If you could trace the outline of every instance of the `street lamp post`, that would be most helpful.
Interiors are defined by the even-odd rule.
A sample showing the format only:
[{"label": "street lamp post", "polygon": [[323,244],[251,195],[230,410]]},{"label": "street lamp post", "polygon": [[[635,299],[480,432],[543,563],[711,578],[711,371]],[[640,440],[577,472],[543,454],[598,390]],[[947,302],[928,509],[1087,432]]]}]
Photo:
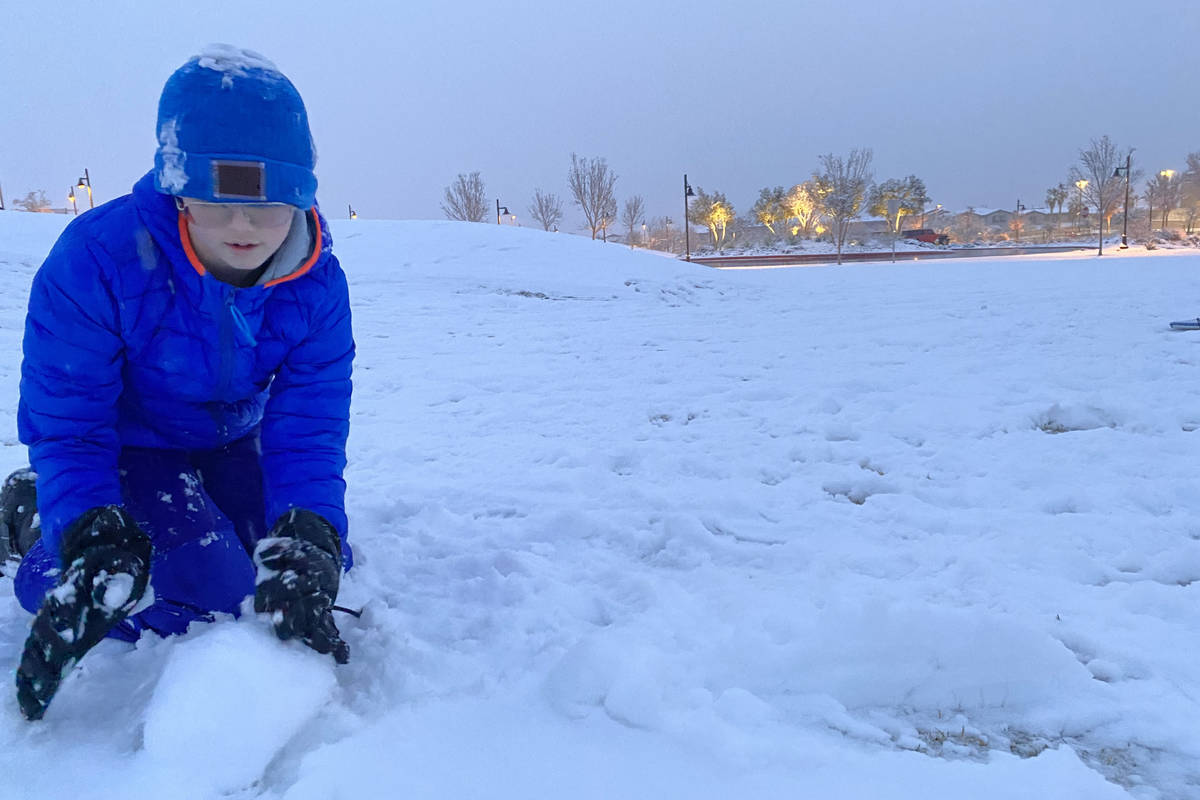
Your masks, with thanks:
[{"label": "street lamp post", "polygon": [[68,198],[67,198],[71,205],[74,215],[77,216],[78,214],[78,210],[76,201],[75,190],[74,192],[75,187],[73,185],[69,190]]},{"label": "street lamp post", "polygon": [[686,173],[683,177],[684,194],[685,212],[683,220],[685,231],[685,259],[690,262],[690,225],[688,219],[689,213],[688,198],[695,196],[693,191],[688,181]]},{"label": "street lamp post", "polygon": [[92,189],[90,181],[90,176],[87,169],[85,168],[84,176],[78,180],[76,188],[82,189],[86,189],[89,200],[89,209],[94,208],[94,205]]},{"label": "street lamp post", "polygon": [[1016,205],[1013,227],[1016,241],[1019,245],[1020,240],[1021,220],[1021,212],[1026,209],[1018,198]]},{"label": "street lamp post", "polygon": [[348,204],[348,216],[350,220],[357,220],[357,212],[353,209],[352,205]]},{"label": "street lamp post", "polygon": [[501,220],[502,214],[508,216],[509,212],[506,206],[502,206],[497,198],[496,201],[496,215],[497,225],[501,225]]},{"label": "street lamp post", "polygon": [[1127,234],[1128,228],[1129,202],[1131,159],[1132,149],[1127,155],[1126,165],[1123,167],[1116,167],[1113,174],[1113,178],[1120,178],[1123,171],[1126,184],[1123,219],[1123,227],[1122,238],[1120,249],[1128,249],[1128,238]]}]

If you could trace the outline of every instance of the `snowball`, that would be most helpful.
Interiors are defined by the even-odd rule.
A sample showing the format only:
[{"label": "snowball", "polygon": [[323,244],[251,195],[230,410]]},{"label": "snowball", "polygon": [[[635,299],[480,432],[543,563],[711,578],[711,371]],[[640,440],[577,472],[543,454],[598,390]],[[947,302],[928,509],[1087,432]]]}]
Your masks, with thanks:
[{"label": "snowball", "polygon": [[328,701],[335,685],[333,660],[295,643],[282,643],[255,622],[221,623],[208,626],[174,648],[145,714],[144,751],[148,758],[181,771],[191,770],[188,779],[213,787],[214,794],[245,787],[259,777],[273,757]]}]

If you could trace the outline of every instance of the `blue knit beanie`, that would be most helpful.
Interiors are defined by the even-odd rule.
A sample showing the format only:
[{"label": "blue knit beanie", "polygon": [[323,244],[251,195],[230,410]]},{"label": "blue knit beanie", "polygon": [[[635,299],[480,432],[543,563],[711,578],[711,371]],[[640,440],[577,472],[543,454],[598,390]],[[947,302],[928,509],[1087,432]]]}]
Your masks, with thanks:
[{"label": "blue knit beanie", "polygon": [[259,54],[226,45],[213,45],[183,65],[168,79],[161,96],[158,113],[158,147],[155,158],[155,187],[162,193],[219,202],[283,202],[306,210],[314,205],[317,181],[313,171],[316,157],[304,105],[295,87],[274,65]]}]

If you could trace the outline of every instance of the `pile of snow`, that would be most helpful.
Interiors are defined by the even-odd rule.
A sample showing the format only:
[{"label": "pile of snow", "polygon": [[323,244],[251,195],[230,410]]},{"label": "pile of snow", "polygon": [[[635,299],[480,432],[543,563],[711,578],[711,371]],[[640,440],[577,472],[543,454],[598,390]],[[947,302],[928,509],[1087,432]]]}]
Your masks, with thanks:
[{"label": "pile of snow", "polygon": [[[1200,792],[1196,636],[1200,623],[1200,503],[1191,469],[1200,422],[1200,338],[1167,331],[1169,319],[1195,317],[1197,256],[1164,254],[956,261],[722,272],[572,236],[480,224],[335,222],[334,245],[350,277],[358,347],[347,500],[357,560],[339,602],[365,608],[361,619],[338,615],[353,658],[347,667],[274,638],[258,619],[223,620],[174,639],[102,644],[77,667],[41,724],[21,721],[12,691],[0,696],[0,771],[12,797],[552,797],[1184,798]],[[0,215],[0,471],[26,463],[14,429],[20,334],[28,282],[54,235],[34,214]],[[0,655],[13,668],[29,621],[0,580]]]}]

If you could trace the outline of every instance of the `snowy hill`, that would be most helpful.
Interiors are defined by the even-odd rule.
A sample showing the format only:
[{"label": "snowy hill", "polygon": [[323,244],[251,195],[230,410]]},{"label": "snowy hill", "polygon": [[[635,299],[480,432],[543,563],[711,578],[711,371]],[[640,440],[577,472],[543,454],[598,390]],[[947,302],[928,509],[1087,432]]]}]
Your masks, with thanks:
[{"label": "snowy hill", "polygon": [[[365,608],[362,618],[338,617],[354,655],[348,667],[276,640],[256,619],[226,620],[175,639],[102,644],[76,668],[43,723],[22,722],[11,689],[0,694],[0,769],[6,798],[748,798],[1182,798],[1199,796],[1200,495],[1191,469],[1200,435],[1200,334],[1170,334],[1167,321],[1200,315],[1196,255],[1145,254],[721,272],[571,236],[482,224],[335,222],[334,246],[350,278],[358,343],[347,502],[357,565],[344,582],[340,604]],[[34,269],[65,221],[0,212],[0,471],[25,464],[14,422],[24,304]],[[0,579],[0,657],[11,675],[29,621]]]}]

